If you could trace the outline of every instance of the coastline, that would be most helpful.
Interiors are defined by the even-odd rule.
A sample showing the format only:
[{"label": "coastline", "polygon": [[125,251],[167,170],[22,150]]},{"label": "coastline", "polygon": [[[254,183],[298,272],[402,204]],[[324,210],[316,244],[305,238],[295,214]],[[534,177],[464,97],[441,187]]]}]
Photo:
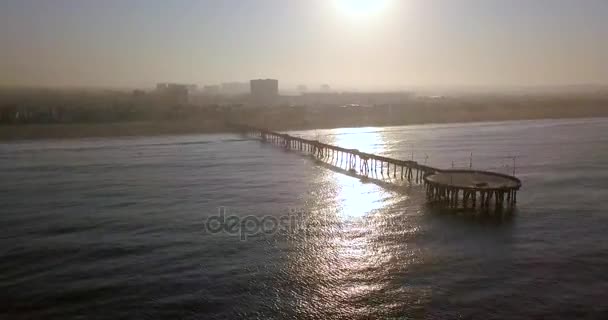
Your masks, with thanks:
[{"label": "coastline", "polygon": [[[176,135],[201,134],[213,134],[233,132],[229,127],[218,121],[208,120],[173,120],[169,121],[148,121],[100,123],[50,124],[0,125],[0,143],[24,140],[66,139],[141,136]],[[290,123],[286,121],[279,121],[270,126],[266,121],[260,122],[256,121],[247,124],[279,131],[291,131],[356,127],[379,127],[409,125],[460,123],[489,122],[494,122],[526,120],[600,118],[608,117],[608,112],[600,114],[594,115],[586,114],[548,117],[544,116],[498,116],[492,117],[484,116],[467,119],[440,117],[434,120],[418,121],[411,119],[407,121],[327,121],[316,123]]]},{"label": "coastline", "polygon": [[168,121],[164,122],[154,121],[140,121],[134,122],[94,123],[50,124],[0,125],[0,142],[4,142],[24,140],[65,139],[92,138],[97,137],[101,138],[105,137],[138,136],[172,135],[201,134],[229,132],[228,128],[220,124],[214,124],[203,121],[199,122],[189,121]]}]

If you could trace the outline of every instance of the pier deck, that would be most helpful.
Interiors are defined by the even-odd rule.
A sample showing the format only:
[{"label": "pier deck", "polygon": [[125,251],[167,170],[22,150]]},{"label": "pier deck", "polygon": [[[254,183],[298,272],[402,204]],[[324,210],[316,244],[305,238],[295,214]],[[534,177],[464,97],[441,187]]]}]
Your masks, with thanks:
[{"label": "pier deck", "polygon": [[521,181],[516,177],[494,172],[471,170],[445,170],[417,163],[416,161],[400,160],[363,152],[355,149],[348,149],[320,142],[262,129],[239,125],[237,129],[243,133],[259,138],[262,142],[274,144],[285,149],[299,151],[312,156],[331,165],[354,173],[362,177],[379,176],[402,180],[412,184],[425,184],[427,200],[432,203],[444,205],[453,208],[475,208],[488,209],[493,207],[497,210],[501,210],[505,207],[510,208],[515,207],[517,191],[521,188]]}]

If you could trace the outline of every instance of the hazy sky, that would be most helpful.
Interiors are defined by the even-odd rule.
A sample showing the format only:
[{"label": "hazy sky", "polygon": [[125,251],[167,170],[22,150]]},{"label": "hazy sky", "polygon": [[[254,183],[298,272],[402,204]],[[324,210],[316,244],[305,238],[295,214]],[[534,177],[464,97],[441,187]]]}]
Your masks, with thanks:
[{"label": "hazy sky", "polygon": [[335,87],[390,88],[424,85],[534,85],[608,83],[608,0],[380,0],[380,6],[364,0],[355,0],[350,4],[340,0],[95,0],[0,0],[0,85],[84,86],[149,86],[161,80],[205,84],[262,77],[278,78],[284,88],[292,85],[328,83]]}]

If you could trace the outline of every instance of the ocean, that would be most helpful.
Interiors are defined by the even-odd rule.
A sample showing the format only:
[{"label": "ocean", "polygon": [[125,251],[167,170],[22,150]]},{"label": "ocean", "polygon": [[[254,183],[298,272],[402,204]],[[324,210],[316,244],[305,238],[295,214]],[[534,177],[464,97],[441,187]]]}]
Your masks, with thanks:
[{"label": "ocean", "polygon": [[453,319],[608,318],[608,157],[608,118],[523,121],[310,130],[289,133],[399,159],[409,159],[443,168],[466,168],[470,167],[517,175],[523,182],[514,214],[483,218],[462,212],[446,212],[426,205],[423,185],[395,186],[344,175],[297,152],[286,151],[245,136],[228,134],[23,141],[0,143],[0,319],[59,319],[82,318],[117,319],[373,319]]}]

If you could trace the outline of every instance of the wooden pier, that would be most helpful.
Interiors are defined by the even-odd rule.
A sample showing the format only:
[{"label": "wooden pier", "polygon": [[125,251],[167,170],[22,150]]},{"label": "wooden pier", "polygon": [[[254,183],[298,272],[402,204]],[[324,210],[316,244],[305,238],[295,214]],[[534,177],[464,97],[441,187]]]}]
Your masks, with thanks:
[{"label": "wooden pier", "polygon": [[263,142],[272,144],[288,150],[298,151],[312,156],[330,165],[346,170],[363,178],[378,175],[392,177],[411,184],[424,184],[426,188],[427,202],[453,208],[476,209],[490,209],[501,210],[505,208],[512,208],[516,205],[517,193],[521,186],[521,181],[516,177],[494,172],[470,170],[444,170],[420,164],[415,161],[400,160],[363,152],[356,149],[348,149],[320,142],[262,129],[243,126],[238,126],[241,132],[258,138]]}]

